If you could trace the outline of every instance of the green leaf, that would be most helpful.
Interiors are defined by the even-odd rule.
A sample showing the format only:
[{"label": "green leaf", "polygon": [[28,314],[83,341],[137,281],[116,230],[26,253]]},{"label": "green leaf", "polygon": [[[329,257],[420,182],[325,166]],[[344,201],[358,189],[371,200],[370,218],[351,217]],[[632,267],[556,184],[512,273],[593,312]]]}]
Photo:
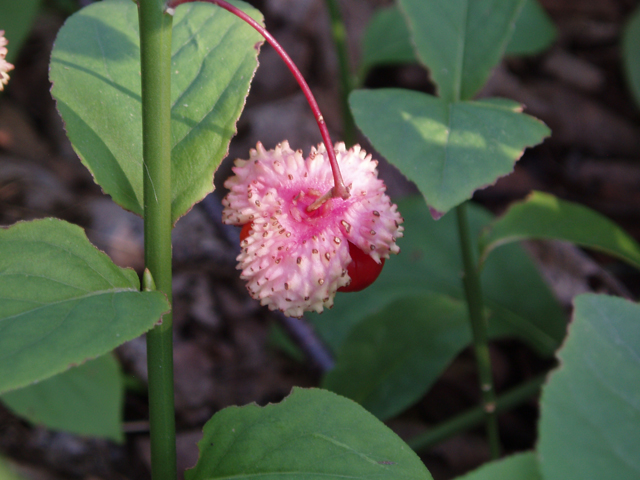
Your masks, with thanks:
[{"label": "green leaf", "polygon": [[131,269],[120,269],[104,254],[91,245],[81,228],[59,220],[45,219],[29,222],[19,223],[7,229],[0,229],[0,339],[0,393],[25,386],[61,372],[88,359],[105,354],[117,346],[140,335],[151,328],[170,307],[162,292],[140,292],[137,274]]},{"label": "green leaf", "polygon": [[199,442],[200,458],[196,466],[185,473],[185,480],[226,479],[233,478],[238,480],[256,478],[267,480],[294,479],[298,480],[359,478],[430,480],[431,476],[417,455],[394,433],[372,415],[352,401],[323,390],[294,388],[292,394],[280,403],[260,407],[254,404],[242,407],[229,407],[219,412],[205,425],[203,439]]},{"label": "green leaf", "polygon": [[515,29],[512,37],[506,48],[506,55],[514,56],[533,55],[541,52],[547,49],[555,40],[557,33],[555,26],[552,22],[548,15],[537,0],[525,0],[515,24]]},{"label": "green leaf", "polygon": [[527,239],[552,239],[565,241],[606,253],[627,262],[640,269],[640,245],[618,225],[599,213],[579,204],[561,200],[554,196],[543,192],[533,192],[524,202],[514,203],[504,215],[490,225],[483,233],[480,240],[482,259],[486,258],[492,250],[501,245]]},{"label": "green leaf", "polygon": [[[363,35],[361,69],[361,78],[365,76],[367,71],[375,66],[408,63],[415,63],[417,59],[407,21],[396,5],[376,10],[369,23]],[[547,14],[537,0],[525,0],[517,17],[513,34],[506,48],[505,54],[513,56],[534,55],[545,50],[554,42],[557,35],[556,28]]]},{"label": "green leaf", "polygon": [[640,105],[640,8],[637,8],[631,16],[623,32],[622,45],[623,62],[628,84],[635,99],[637,105]]},{"label": "green leaf", "polygon": [[[397,241],[402,253],[387,260],[381,274],[374,284],[360,292],[336,295],[334,308],[319,315],[309,314],[307,318],[314,323],[316,330],[334,350],[338,351],[354,326],[370,315],[378,313],[393,301],[407,296],[435,292],[458,299],[464,299],[461,277],[462,268],[456,219],[454,215],[447,215],[435,222],[421,198],[413,197],[397,203],[404,220],[405,236]],[[551,355],[563,339],[566,328],[565,315],[532,262],[519,245],[514,244],[496,251],[488,260],[482,271],[483,291],[487,308],[491,310],[489,324],[492,336],[517,335],[543,354]],[[491,221],[491,214],[471,203],[467,208],[472,237]]]},{"label": "green leaf", "polygon": [[438,87],[439,96],[448,102],[471,99],[485,83],[489,76],[493,67],[498,63],[511,36],[514,24],[524,0],[399,0],[399,4],[407,19],[419,59],[430,71],[431,77]]},{"label": "green leaf", "polygon": [[[143,181],[139,46],[137,8],[131,0],[109,0],[92,4],[69,18],[58,34],[52,55],[50,77],[53,84],[52,91],[75,151],[103,189],[122,207],[142,216]],[[220,162],[228,154],[228,144],[235,131],[235,124],[243,108],[251,80],[257,66],[258,45],[262,39],[252,28],[227,11],[209,4],[191,3],[176,8],[172,41],[171,141],[172,151],[172,218],[174,222],[213,189],[213,175]],[[260,21],[260,12],[240,2],[235,3]]]},{"label": "green leaf", "polygon": [[24,388],[6,393],[0,397],[3,403],[14,413],[26,419],[31,423],[43,425],[52,430],[60,430],[76,434],[107,438],[121,443],[124,439],[121,426],[124,391],[119,364],[113,355],[108,354],[87,362],[60,374]]},{"label": "green leaf", "polygon": [[41,0],[25,0],[15,1],[5,0],[0,3],[0,17],[2,21],[0,28],[5,31],[5,37],[8,41],[6,60],[12,64],[15,60],[23,44],[30,32],[37,14],[40,8]]},{"label": "green leaf", "polygon": [[471,337],[465,304],[440,294],[429,293],[421,296],[405,297],[391,303],[378,313],[369,316],[356,325],[338,351],[335,368],[324,377],[322,386],[357,402],[381,420],[386,420],[401,412],[422,397],[461,350],[470,343]]},{"label": "green leaf", "polygon": [[404,17],[396,6],[378,9],[372,17],[363,35],[361,69],[364,73],[376,65],[386,65],[416,62],[416,57],[412,43],[409,30]]},{"label": "green leaf", "polygon": [[382,155],[417,185],[429,205],[438,212],[444,213],[471,197],[474,191],[494,183],[499,177],[509,174],[526,147],[538,144],[549,134],[549,129],[539,120],[521,113],[521,105],[504,99],[487,99],[476,102],[463,102],[450,104],[442,100],[419,92],[397,89],[370,90],[357,90],[350,95],[350,105],[358,126]]},{"label": "green leaf", "polygon": [[[538,460],[533,452],[518,454],[485,464],[476,470],[460,477],[456,477],[456,480],[542,480],[539,470]],[[564,480],[568,480],[572,477],[568,477]]]},{"label": "green leaf", "polygon": [[542,475],[545,480],[590,479],[614,478],[618,480],[637,480],[640,475],[640,305],[619,298],[600,295],[586,294],[576,297],[574,315],[567,340],[559,354],[561,365],[551,376],[541,398],[540,438],[538,447]]}]

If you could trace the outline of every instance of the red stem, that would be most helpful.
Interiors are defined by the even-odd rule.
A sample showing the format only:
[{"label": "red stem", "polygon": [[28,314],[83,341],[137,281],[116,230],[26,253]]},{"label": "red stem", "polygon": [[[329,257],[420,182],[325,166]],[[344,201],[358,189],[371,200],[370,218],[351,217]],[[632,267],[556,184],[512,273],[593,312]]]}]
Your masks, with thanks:
[{"label": "red stem", "polygon": [[[282,47],[277,41],[265,28],[243,11],[223,0],[202,0],[221,7],[235,15],[247,23],[262,35],[265,39],[275,50],[285,63],[295,78],[303,92],[312,110],[318,126],[329,157],[334,179],[333,197],[339,197],[345,199],[349,197],[349,192],[344,183],[337,161],[328,129],[315,98],[300,71]],[[191,2],[195,0],[170,0],[167,4],[167,8],[174,8],[182,4]]]}]

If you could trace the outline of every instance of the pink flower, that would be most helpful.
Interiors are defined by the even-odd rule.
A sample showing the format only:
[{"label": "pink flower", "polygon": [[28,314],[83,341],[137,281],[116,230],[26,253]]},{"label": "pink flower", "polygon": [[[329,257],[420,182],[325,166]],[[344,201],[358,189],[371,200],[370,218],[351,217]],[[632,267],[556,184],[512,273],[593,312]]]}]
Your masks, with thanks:
[{"label": "pink flower", "polygon": [[9,80],[8,72],[14,68],[14,66],[6,61],[5,58],[8,52],[6,46],[8,43],[7,39],[4,36],[4,30],[0,30],[0,91],[2,91]]},{"label": "pink flower", "polygon": [[247,287],[251,295],[273,310],[280,309],[287,315],[298,317],[305,311],[322,312],[324,307],[331,308],[337,289],[350,283],[347,267],[351,261],[348,242],[367,252],[378,264],[392,253],[400,253],[395,240],[403,235],[402,217],[385,193],[386,187],[377,176],[376,162],[357,145],[347,151],[343,143],[336,144],[335,151],[344,180],[350,191],[349,199],[329,198],[315,210],[309,212],[306,208],[333,187],[332,171],[324,145],[312,149],[308,158],[304,159],[301,151],[293,151],[286,141],[269,152],[258,142],[256,150],[251,150],[249,160],[235,160],[234,174],[224,184],[230,191],[223,201],[224,207],[223,222],[236,225],[252,224],[248,237],[241,242],[242,251],[237,258],[242,278],[248,282]]}]

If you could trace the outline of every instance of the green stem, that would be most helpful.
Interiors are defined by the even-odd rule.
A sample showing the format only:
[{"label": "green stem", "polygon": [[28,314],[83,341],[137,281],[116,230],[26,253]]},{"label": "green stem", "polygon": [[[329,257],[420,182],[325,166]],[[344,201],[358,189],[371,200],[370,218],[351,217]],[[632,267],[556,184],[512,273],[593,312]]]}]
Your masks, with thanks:
[{"label": "green stem", "polygon": [[326,0],[327,5],[330,16],[332,35],[335,46],[339,64],[342,113],[343,123],[343,136],[347,149],[356,143],[356,126],[352,115],[350,109],[348,98],[353,88],[354,82],[350,71],[349,62],[349,56],[346,30],[339,4],[337,0]]},{"label": "green stem", "polygon": [[[485,421],[485,410],[480,406],[461,414],[448,421],[441,424],[430,430],[411,439],[408,443],[414,451],[420,451],[425,450],[459,433],[470,429]],[[533,396],[539,391],[545,380],[546,375],[542,375],[534,378],[502,395],[497,399],[495,412],[497,413],[508,410],[522,403]]]},{"label": "green stem", "polygon": [[[172,17],[164,11],[164,0],[139,0],[139,12],[142,88],[144,208],[145,264],[153,276],[157,289],[165,293],[171,303],[171,229],[171,150],[170,139],[171,39]],[[162,322],[147,334],[147,360],[148,366],[152,480],[175,480],[177,474],[176,463],[174,398],[173,387],[172,316],[168,314],[163,317]]]},{"label": "green stem", "polygon": [[500,442],[497,422],[495,393],[492,374],[490,355],[487,338],[487,323],[484,314],[484,308],[479,273],[472,243],[466,211],[466,204],[461,204],[456,208],[461,250],[464,270],[463,275],[463,282],[472,330],[474,347],[479,373],[479,380],[487,432],[492,458],[497,459],[500,455]]}]

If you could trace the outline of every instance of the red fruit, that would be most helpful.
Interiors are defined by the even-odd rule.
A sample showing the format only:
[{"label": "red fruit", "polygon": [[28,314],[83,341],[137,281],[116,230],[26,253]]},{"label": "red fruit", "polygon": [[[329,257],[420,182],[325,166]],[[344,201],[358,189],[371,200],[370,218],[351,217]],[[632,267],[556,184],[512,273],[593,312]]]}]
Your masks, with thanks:
[{"label": "red fruit", "polygon": [[241,242],[249,236],[249,233],[254,222],[250,222],[243,225],[240,234],[240,242]]},{"label": "red fruit", "polygon": [[338,289],[339,292],[356,292],[365,289],[375,281],[381,272],[384,265],[385,259],[381,259],[381,264],[376,263],[372,258],[358,247],[349,241],[349,253],[352,260],[346,268],[351,279],[349,284]]}]

